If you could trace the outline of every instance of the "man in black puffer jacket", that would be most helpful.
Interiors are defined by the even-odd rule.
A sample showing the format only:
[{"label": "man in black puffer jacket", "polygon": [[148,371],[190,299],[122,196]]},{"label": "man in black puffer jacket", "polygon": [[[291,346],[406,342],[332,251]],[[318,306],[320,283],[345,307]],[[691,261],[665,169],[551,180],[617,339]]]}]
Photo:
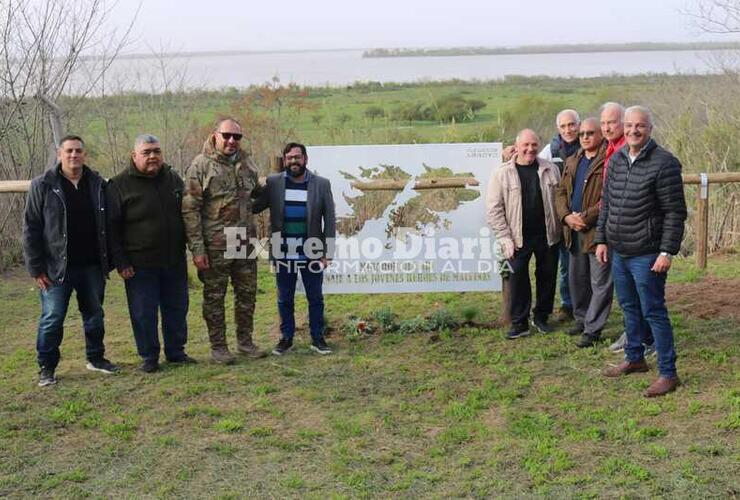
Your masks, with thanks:
[{"label": "man in black puffer jacket", "polygon": [[660,146],[651,138],[652,118],[649,110],[641,106],[632,106],[625,111],[624,127],[627,144],[610,159],[595,238],[597,260],[605,263],[611,254],[613,280],[624,315],[627,338],[625,349],[625,361],[618,366],[605,369],[604,375],[614,377],[648,370],[641,341],[648,327],[653,331],[658,355],[659,378],[644,392],[647,397],[661,396],[674,390],[679,383],[675,365],[675,354],[672,329],[665,304],[665,284],[672,257],[678,253],[684,232],[684,222],[687,216],[680,163],[672,154]]}]

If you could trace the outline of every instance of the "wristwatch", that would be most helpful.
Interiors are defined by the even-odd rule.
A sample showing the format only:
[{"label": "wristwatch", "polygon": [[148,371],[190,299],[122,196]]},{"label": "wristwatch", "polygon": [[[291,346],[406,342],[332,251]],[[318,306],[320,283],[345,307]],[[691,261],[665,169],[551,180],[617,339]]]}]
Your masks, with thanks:
[{"label": "wristwatch", "polygon": [[660,254],[658,255],[665,257],[669,259],[669,261],[672,260],[673,256],[667,252],[660,252]]}]

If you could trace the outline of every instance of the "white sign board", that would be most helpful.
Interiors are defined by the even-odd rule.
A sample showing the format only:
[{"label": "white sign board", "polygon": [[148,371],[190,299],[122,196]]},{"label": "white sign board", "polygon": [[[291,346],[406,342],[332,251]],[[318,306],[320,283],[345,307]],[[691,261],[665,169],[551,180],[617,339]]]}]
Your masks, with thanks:
[{"label": "white sign board", "polygon": [[337,218],[337,234],[335,258],[324,277],[324,293],[401,293],[502,290],[494,246],[495,237],[485,223],[485,193],[492,170],[500,166],[501,143],[468,143],[463,144],[382,145],[360,146],[325,146],[308,148],[309,169],[331,180]]}]

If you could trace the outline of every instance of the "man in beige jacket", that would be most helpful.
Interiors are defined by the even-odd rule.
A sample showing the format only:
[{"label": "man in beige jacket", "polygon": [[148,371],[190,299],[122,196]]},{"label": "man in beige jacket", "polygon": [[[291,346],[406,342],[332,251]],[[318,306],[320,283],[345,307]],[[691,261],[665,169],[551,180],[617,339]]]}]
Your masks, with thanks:
[{"label": "man in beige jacket", "polygon": [[555,291],[558,244],[562,236],[562,229],[556,214],[554,194],[560,179],[559,169],[552,162],[537,157],[539,149],[539,139],[536,133],[529,129],[523,129],[516,137],[514,154],[510,160],[492,174],[487,193],[487,223],[495,233],[503,258],[508,260],[512,270],[510,279],[512,326],[506,337],[513,339],[529,334],[528,320],[532,301],[532,295],[528,269],[531,256],[535,256],[537,297],[533,311],[532,326],[541,333],[548,333],[552,331],[547,322],[553,308]]}]

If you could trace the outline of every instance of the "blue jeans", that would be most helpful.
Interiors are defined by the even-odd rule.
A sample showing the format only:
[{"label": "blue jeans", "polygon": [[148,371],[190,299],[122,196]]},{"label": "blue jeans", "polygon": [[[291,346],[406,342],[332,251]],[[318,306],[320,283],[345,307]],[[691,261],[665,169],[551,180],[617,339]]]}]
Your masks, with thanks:
[{"label": "blue jeans", "polygon": [[310,331],[312,339],[315,342],[323,339],[324,325],[324,306],[322,286],[323,282],[323,271],[320,267],[318,261],[274,261],[277,290],[277,300],[280,319],[280,329],[282,337],[292,341],[295,331],[294,306],[294,300],[297,278],[299,271],[305,289],[308,306]]},{"label": "blue jeans", "polygon": [[82,317],[86,348],[86,357],[90,362],[104,358],[104,315],[102,306],[104,299],[105,279],[99,265],[87,265],[85,266],[69,266],[63,283],[55,283],[45,291],[40,291],[41,311],[37,335],[37,360],[39,365],[55,371],[60,358],[60,347],[63,337],[64,322],[72,292],[76,292],[78,307]]},{"label": "blue jeans", "polygon": [[656,346],[658,367],[661,377],[676,377],[676,354],[674,348],[673,333],[665,303],[665,285],[667,273],[657,273],[650,270],[659,254],[655,253],[632,257],[624,257],[613,251],[612,256],[612,275],[619,302],[624,314],[626,333],[625,358],[632,363],[642,360],[644,355],[643,343],[652,331]]},{"label": "blue jeans", "polygon": [[167,268],[152,268],[136,267],[134,277],[125,280],[125,285],[131,322],[138,353],[144,360],[155,361],[159,360],[160,346],[158,332],[158,309],[161,316],[165,358],[174,362],[184,357],[184,347],[187,341],[188,282],[186,265],[184,260],[181,264]]},{"label": "blue jeans", "polygon": [[563,240],[558,245],[558,253],[556,256],[556,266],[558,260],[560,264],[559,269],[559,288],[561,299],[561,307],[567,309],[572,310],[573,308],[569,285],[569,252]]}]

